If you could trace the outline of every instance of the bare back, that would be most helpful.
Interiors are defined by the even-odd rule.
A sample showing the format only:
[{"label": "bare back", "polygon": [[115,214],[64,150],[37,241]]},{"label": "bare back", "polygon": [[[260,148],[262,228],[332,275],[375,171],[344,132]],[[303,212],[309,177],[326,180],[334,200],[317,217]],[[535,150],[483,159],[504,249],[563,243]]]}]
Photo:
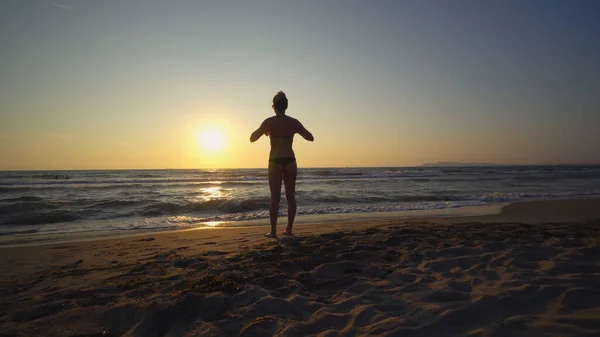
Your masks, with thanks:
[{"label": "bare back", "polygon": [[298,120],[283,114],[279,114],[265,120],[260,128],[264,128],[264,133],[270,137],[271,148],[269,158],[296,158],[292,147],[293,143],[293,138],[296,133],[301,134],[304,138],[309,139],[313,137],[302,125]]},{"label": "bare back", "polygon": [[269,158],[296,158],[292,148],[294,135],[297,133],[307,140],[312,141],[314,140],[313,135],[297,120],[284,114],[276,114],[278,115],[265,119],[261,125],[251,136],[250,140],[253,142],[260,138],[262,135],[266,135],[270,137],[270,142],[271,146]]},{"label": "bare back", "polygon": [[269,135],[271,147],[269,158],[290,158],[295,156],[292,146],[293,144],[293,137],[299,130],[299,122],[294,118],[284,115],[276,115],[266,120],[268,126],[267,133]]}]

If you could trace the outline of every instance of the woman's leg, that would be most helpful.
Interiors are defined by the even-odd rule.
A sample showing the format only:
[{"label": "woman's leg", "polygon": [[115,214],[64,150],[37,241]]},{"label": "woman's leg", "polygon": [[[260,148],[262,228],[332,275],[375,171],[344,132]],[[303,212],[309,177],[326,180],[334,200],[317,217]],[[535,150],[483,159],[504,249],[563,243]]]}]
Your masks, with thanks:
[{"label": "woman's leg", "polygon": [[283,171],[283,179],[285,187],[286,197],[288,205],[288,224],[286,230],[283,234],[292,235],[292,229],[295,218],[297,205],[295,195],[295,187],[297,175],[297,163],[293,162],[286,166],[286,167]]},{"label": "woman's leg", "polygon": [[281,190],[283,169],[280,164],[269,162],[268,174],[269,176],[269,184],[271,197],[270,200],[270,217],[271,231],[267,235],[271,237],[276,237],[277,230],[276,229],[278,213],[279,213],[279,206],[281,195]]}]

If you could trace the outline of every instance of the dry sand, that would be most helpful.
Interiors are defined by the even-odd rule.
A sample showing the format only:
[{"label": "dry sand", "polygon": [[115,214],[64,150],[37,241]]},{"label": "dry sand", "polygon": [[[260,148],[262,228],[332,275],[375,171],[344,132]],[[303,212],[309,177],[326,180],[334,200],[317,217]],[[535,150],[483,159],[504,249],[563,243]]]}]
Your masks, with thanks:
[{"label": "dry sand", "polygon": [[308,336],[344,336],[367,335],[400,336],[600,336],[600,199],[581,199],[517,203],[504,208],[502,214],[464,218],[367,220],[297,226],[296,237],[273,240],[262,237],[267,228],[211,229],[164,233],[126,238],[0,249],[0,336]]}]

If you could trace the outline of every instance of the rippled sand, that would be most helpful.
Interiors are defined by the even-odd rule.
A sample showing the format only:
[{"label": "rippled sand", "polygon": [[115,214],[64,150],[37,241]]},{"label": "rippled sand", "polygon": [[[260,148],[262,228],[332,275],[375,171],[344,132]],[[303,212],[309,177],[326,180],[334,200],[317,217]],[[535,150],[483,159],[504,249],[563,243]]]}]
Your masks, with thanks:
[{"label": "rippled sand", "polygon": [[517,204],[508,207],[503,214],[485,217],[443,219],[383,220],[298,227],[297,237],[272,240],[262,237],[264,228],[202,230],[78,243],[1,249],[0,336],[24,335],[61,336],[272,336],[344,336],[364,335],[419,336],[600,336],[600,232],[599,201],[588,199]]}]

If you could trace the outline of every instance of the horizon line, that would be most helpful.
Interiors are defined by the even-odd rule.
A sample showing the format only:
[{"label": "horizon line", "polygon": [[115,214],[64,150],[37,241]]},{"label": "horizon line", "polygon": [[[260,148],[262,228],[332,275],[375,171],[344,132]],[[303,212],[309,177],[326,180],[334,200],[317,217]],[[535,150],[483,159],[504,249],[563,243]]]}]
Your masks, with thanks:
[{"label": "horizon line", "polygon": [[[464,165],[460,165],[460,162],[440,162],[440,164],[447,163],[456,163],[452,165],[435,165],[439,163],[426,163],[418,165],[401,166],[325,166],[299,167],[299,169],[334,169],[357,168],[409,168],[464,167],[482,167],[505,166],[521,166],[519,167],[528,166],[532,167],[537,166],[600,166],[600,162],[592,163],[567,163],[539,164],[519,164],[475,163],[464,163]],[[43,171],[129,171],[154,171],[161,170],[165,171],[188,170],[242,170],[265,169],[269,167],[249,167],[237,168],[231,167],[209,168],[195,167],[197,168],[126,168],[74,169],[0,169],[0,172],[20,172]]]}]

